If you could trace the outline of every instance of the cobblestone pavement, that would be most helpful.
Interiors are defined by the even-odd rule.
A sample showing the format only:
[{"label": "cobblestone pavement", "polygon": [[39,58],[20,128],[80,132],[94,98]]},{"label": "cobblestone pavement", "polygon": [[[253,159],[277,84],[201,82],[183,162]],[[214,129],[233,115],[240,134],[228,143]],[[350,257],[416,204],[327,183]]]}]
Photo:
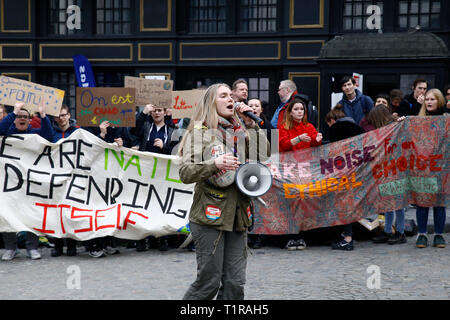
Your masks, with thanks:
[{"label": "cobblestone pavement", "polygon": [[[332,251],[329,246],[310,246],[302,251],[289,251],[272,246],[256,250],[252,250],[248,260],[246,294],[247,300],[354,299],[428,299],[433,300],[450,299],[450,245],[443,249],[430,247],[423,249],[414,248],[415,237],[408,237],[408,243],[399,245],[374,244],[370,241],[356,241],[354,252]],[[137,252],[133,249],[120,248],[122,253],[98,259],[90,258],[82,247],[76,257],[63,256],[56,258],[51,257],[49,248],[41,247],[42,259],[33,261],[26,257],[26,250],[21,250],[19,255],[11,262],[0,261],[0,300],[17,299],[41,299],[86,300],[90,299],[111,300],[119,299],[130,300],[150,299],[163,300],[179,300],[195,277],[196,271],[195,253],[182,249],[174,249],[164,252],[154,249],[144,252]],[[449,244],[450,234],[443,235]],[[379,270],[379,283],[375,280]],[[0,255],[5,251],[1,248]]]}]

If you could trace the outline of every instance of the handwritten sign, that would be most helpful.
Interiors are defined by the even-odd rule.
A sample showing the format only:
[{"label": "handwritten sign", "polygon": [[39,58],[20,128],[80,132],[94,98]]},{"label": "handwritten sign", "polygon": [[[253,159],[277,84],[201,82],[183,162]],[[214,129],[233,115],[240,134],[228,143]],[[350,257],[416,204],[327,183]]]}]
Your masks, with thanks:
[{"label": "handwritten sign", "polygon": [[187,228],[189,210],[193,200],[194,185],[185,185],[179,179],[178,172],[179,168],[174,162],[174,156],[135,151],[128,148],[121,148],[107,143],[83,129],[79,129],[68,137],[52,144],[38,135],[24,135],[25,137],[6,137],[0,141],[0,149],[3,150],[0,159],[2,192],[0,194],[2,209],[0,213],[0,232],[13,231],[28,231],[60,238],[70,237],[81,241],[109,235],[125,239],[142,239],[150,235],[159,236],[184,232]]},{"label": "handwritten sign", "polygon": [[141,106],[151,103],[158,107],[165,108],[170,108],[172,99],[173,81],[171,80],[160,80],[148,79],[126,76],[125,79],[125,88],[136,88],[136,105]]},{"label": "handwritten sign", "polygon": [[104,121],[109,121],[114,127],[135,127],[135,109],[136,105],[135,100],[135,88],[102,88],[98,87],[94,88],[85,88],[77,87],[76,92],[76,116],[78,125],[88,127],[94,127],[98,126]]},{"label": "handwritten sign", "polygon": [[205,90],[195,89],[194,90],[174,91],[172,93],[172,118],[174,119],[189,118],[193,115],[194,111],[205,92]]},{"label": "handwritten sign", "polygon": [[32,82],[0,75],[0,104],[3,104],[13,106],[16,102],[21,102],[25,104],[25,108],[32,113],[37,112],[40,105],[42,104],[46,113],[54,116],[58,116],[63,102],[65,92],[62,90],[37,84]]}]

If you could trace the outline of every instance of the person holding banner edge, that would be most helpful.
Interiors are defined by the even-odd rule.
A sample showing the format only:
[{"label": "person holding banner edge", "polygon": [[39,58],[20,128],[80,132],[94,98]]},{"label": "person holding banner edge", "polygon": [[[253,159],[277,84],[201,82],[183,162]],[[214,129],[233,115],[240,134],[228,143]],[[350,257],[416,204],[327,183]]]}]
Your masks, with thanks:
[{"label": "person holding banner edge", "polygon": [[[245,125],[240,121],[237,112],[251,111],[251,107],[238,105],[235,109],[230,87],[226,84],[218,83],[209,87],[200,102],[180,145],[179,155],[183,158],[179,173],[182,182],[188,184],[195,183],[194,200],[189,214],[190,226],[196,248],[197,264],[197,278],[189,287],[183,298],[187,300],[201,300],[212,299],[217,295],[217,299],[243,299],[246,274],[247,254],[247,230],[251,223],[250,198],[240,192],[234,181],[235,170],[240,166],[239,156],[244,160],[248,159],[249,153],[248,129],[260,130],[251,118],[242,115]],[[239,142],[244,142],[245,151],[239,148]]]},{"label": "person holding banner edge", "polygon": [[[424,95],[424,99],[418,115],[419,117],[426,116],[439,116],[445,114],[446,102],[442,92],[438,89],[429,89]],[[446,244],[444,237],[442,235],[444,231],[446,216],[446,207],[433,207],[434,229],[433,247],[441,248],[445,248]],[[416,248],[424,248],[428,246],[427,229],[429,207],[416,206],[416,216],[418,227],[418,234],[416,242]]]},{"label": "person holding banner edge", "polygon": [[[30,125],[31,116],[29,111],[25,107],[24,103],[18,101],[14,106],[14,111],[0,121],[0,135],[5,136],[9,136],[15,134],[38,134],[45,139],[52,142],[52,130],[50,121],[45,112],[42,101],[39,107],[39,112],[41,117],[42,127],[39,129],[33,129]],[[2,256],[2,260],[7,261],[14,259],[18,252],[17,247],[17,239],[16,232],[6,232],[2,234],[6,250]],[[40,259],[41,255],[38,250],[39,242],[39,237],[35,234],[31,232],[26,232],[26,246],[28,257],[33,260]]]}]

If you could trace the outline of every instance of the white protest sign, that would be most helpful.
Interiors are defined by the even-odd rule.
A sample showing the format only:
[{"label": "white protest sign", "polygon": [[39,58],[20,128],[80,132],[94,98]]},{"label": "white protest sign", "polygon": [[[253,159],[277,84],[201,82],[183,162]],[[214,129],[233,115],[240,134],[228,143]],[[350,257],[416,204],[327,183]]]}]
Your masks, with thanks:
[{"label": "white protest sign", "polygon": [[65,92],[62,90],[37,84],[32,82],[0,75],[0,104],[3,104],[12,106],[17,102],[21,102],[25,104],[25,108],[32,113],[37,112],[40,105],[42,104],[46,113],[54,116],[58,116],[63,102]]},{"label": "white protest sign", "polygon": [[50,143],[37,135],[21,135],[6,137],[0,140],[0,185],[2,189],[0,196],[0,232],[25,231],[62,238],[68,237],[78,240],[85,240],[108,235],[125,239],[141,239],[149,235],[158,236],[183,232],[188,222],[188,214],[192,203],[194,185],[185,185],[179,180],[178,171],[179,167],[174,163],[175,157],[145,152],[141,152],[107,143],[82,129],[78,129],[71,136],[56,143]]}]

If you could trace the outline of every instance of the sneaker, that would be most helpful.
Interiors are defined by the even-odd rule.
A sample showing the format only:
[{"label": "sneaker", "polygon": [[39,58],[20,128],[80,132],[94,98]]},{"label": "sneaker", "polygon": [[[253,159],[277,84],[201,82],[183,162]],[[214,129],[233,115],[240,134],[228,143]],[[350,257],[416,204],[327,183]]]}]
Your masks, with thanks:
[{"label": "sneaker", "polygon": [[419,235],[418,236],[416,242],[416,247],[419,248],[426,248],[428,245],[428,240],[426,236],[421,234]]},{"label": "sneaker", "polygon": [[18,253],[16,249],[12,250],[6,250],[3,255],[2,258],[3,261],[10,261],[14,259],[14,258],[17,254]]},{"label": "sneaker", "polygon": [[89,252],[89,256],[93,257],[94,258],[98,258],[105,257],[106,255],[106,254],[103,250],[99,250],[97,251],[93,250]]},{"label": "sneaker", "polygon": [[107,246],[103,251],[108,255],[113,255],[118,254],[121,252],[116,248],[112,248],[114,247]]},{"label": "sneaker", "polygon": [[295,250],[297,250],[297,244],[295,240],[289,240],[285,247],[286,249],[290,251]]},{"label": "sneaker", "polygon": [[375,243],[384,243],[388,242],[388,241],[393,235],[389,233],[389,234],[383,231],[381,234],[371,239]]},{"label": "sneaker", "polygon": [[30,250],[26,250],[28,251],[28,255],[30,259],[35,260],[39,259],[41,258],[41,254],[39,253],[37,249],[32,249]]},{"label": "sneaker", "polygon": [[437,233],[434,237],[433,243],[433,247],[441,248],[445,248],[446,244],[446,242],[442,235],[438,234]]},{"label": "sneaker", "polygon": [[407,242],[407,240],[405,234],[401,234],[398,232],[393,233],[395,234],[390,235],[390,236],[387,242],[391,245],[396,244],[402,244]]},{"label": "sneaker", "polygon": [[337,250],[341,250],[350,251],[354,249],[353,244],[353,240],[352,240],[349,242],[343,239],[343,240],[338,241],[333,243],[332,245],[332,249]]},{"label": "sneaker", "polygon": [[59,248],[55,248],[51,250],[51,256],[54,257],[58,257],[62,255],[63,254],[63,250]]},{"label": "sneaker", "polygon": [[296,246],[296,250],[304,250],[306,248],[306,244],[304,240],[302,239],[300,239],[295,242]]}]

